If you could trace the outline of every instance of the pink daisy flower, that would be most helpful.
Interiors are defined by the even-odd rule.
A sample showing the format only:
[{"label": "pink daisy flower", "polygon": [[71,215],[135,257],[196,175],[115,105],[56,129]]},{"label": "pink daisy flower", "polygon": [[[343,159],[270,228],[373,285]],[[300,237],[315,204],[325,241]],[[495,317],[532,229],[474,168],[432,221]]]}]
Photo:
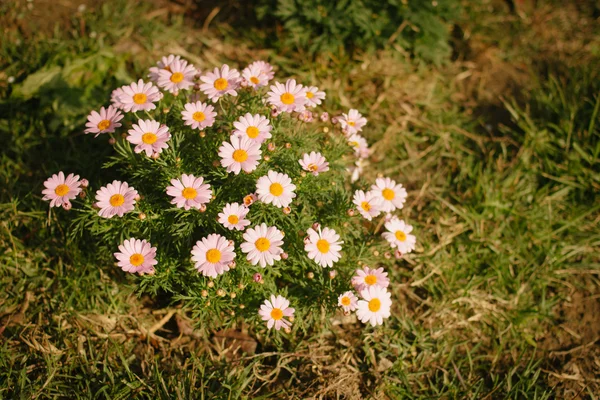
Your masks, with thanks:
[{"label": "pink daisy flower", "polygon": [[384,225],[387,231],[382,234],[383,238],[389,242],[392,248],[396,248],[403,254],[410,253],[415,249],[416,243],[416,237],[410,234],[414,228],[410,225],[406,224],[403,220],[400,220],[396,217],[394,217]]},{"label": "pink daisy flower", "polygon": [[75,199],[81,191],[79,176],[71,173],[65,178],[64,174],[61,170],[58,174],[54,174],[43,183],[45,188],[42,192],[44,201],[50,201],[50,207],[59,207],[66,204],[68,208],[70,204],[70,200]]},{"label": "pink daisy flower", "polygon": [[224,64],[221,69],[215,68],[213,72],[209,72],[205,75],[201,76],[201,81],[205,83],[200,85],[200,89],[214,102],[224,95],[228,94],[233,96],[237,96],[237,92],[240,82],[240,75],[238,71],[234,69],[230,69],[228,65]]},{"label": "pink daisy flower", "polygon": [[329,164],[323,156],[319,153],[314,151],[309,154],[305,153],[299,163],[305,171],[311,172],[314,176],[318,176],[320,172],[325,172],[329,170]]},{"label": "pink daisy flower", "polygon": [[247,113],[232,124],[235,128],[232,134],[239,137],[245,137],[260,144],[272,137],[270,132],[272,128],[268,119],[265,117],[258,114],[253,115],[249,113]]},{"label": "pink daisy flower", "polygon": [[243,231],[246,226],[250,225],[250,221],[246,217],[250,209],[242,205],[240,205],[236,202],[237,203],[230,203],[226,204],[222,212],[218,214],[218,222],[225,226],[227,229],[232,230],[237,229],[235,230]]},{"label": "pink daisy flower", "polygon": [[268,98],[267,99],[268,103],[275,107],[280,111],[291,113],[295,111],[300,112],[304,111],[306,102],[306,91],[302,85],[296,83],[295,79],[289,79],[285,85],[276,81],[275,84],[270,86],[270,90],[267,94]]},{"label": "pink daisy flower", "polygon": [[242,72],[242,76],[246,85],[255,89],[262,87],[267,85],[272,76],[270,78],[269,76],[260,65],[255,62],[245,68]]},{"label": "pink daisy flower", "polygon": [[273,205],[280,208],[284,207],[288,207],[292,200],[296,195],[294,191],[296,187],[288,175],[270,170],[267,175],[259,178],[257,182],[257,191],[258,199],[262,202]]},{"label": "pink daisy flower", "polygon": [[312,86],[306,88],[306,107],[307,107],[311,108],[321,104],[324,99],[325,99],[326,95],[327,94],[323,91],[319,91],[318,87]]},{"label": "pink daisy flower", "polygon": [[357,291],[361,291],[366,288],[374,286],[380,287],[384,289],[388,287],[390,282],[388,276],[387,278],[388,273],[384,272],[384,268],[372,269],[367,266],[364,266],[363,269],[356,269],[356,275],[352,278],[351,283]]},{"label": "pink daisy flower", "polygon": [[343,113],[341,118],[340,116],[338,120],[339,121],[343,131],[348,135],[351,135],[360,132],[367,122],[367,119],[363,117],[356,109],[351,109],[348,114]]},{"label": "pink daisy flower", "polygon": [[93,111],[87,116],[88,121],[86,125],[85,133],[96,133],[95,137],[102,133],[114,132],[114,130],[122,125],[118,122],[123,118],[123,114],[116,108],[111,105],[106,110],[103,106],[98,114],[98,111]]},{"label": "pink daisy flower", "polygon": [[141,240],[133,238],[124,241],[118,248],[120,252],[115,252],[114,255],[118,261],[118,265],[123,271],[131,273],[137,273],[141,275],[146,274],[153,274],[155,271],[154,267],[158,262],[156,259],[156,247],[152,247],[150,243],[145,240]]},{"label": "pink daisy flower", "polygon": [[268,81],[274,78],[274,70],[272,65],[264,61],[256,61],[252,63],[247,67],[252,69],[256,67],[260,69],[262,74],[266,75]]},{"label": "pink daisy flower", "polygon": [[148,76],[152,82],[157,82],[159,79],[161,70],[171,71],[171,66],[174,61],[178,61],[182,58],[180,56],[171,54],[172,55],[162,57],[160,61],[157,62],[157,67],[151,67],[149,70],[150,72]]},{"label": "pink daisy flower", "polygon": [[141,78],[137,83],[133,83],[122,87],[123,93],[119,96],[119,100],[122,104],[123,110],[127,112],[136,112],[142,110],[148,111],[156,108],[155,102],[160,100],[162,96],[157,87],[155,87],[151,82],[145,83]]},{"label": "pink daisy flower", "polygon": [[270,329],[274,327],[277,331],[283,328],[289,328],[292,324],[283,317],[292,317],[295,311],[294,308],[289,307],[289,301],[280,295],[276,296],[271,294],[270,300],[265,300],[260,308],[259,313],[263,321],[267,321],[267,328]]},{"label": "pink daisy flower", "polygon": [[124,93],[123,89],[122,87],[114,89],[111,93],[111,102],[114,107],[121,110],[124,110],[124,104],[119,100],[120,98]]},{"label": "pink daisy flower", "polygon": [[269,227],[264,223],[253,228],[248,228],[243,235],[245,242],[240,245],[242,252],[247,253],[247,260],[253,265],[259,265],[264,268],[268,265],[272,265],[281,258],[283,239],[283,234],[275,227]]},{"label": "pink daisy flower", "polygon": [[368,158],[370,151],[367,142],[365,138],[358,134],[352,134],[348,139],[348,143],[354,150],[356,155],[361,158]]},{"label": "pink daisy flower", "polygon": [[96,204],[100,209],[98,213],[100,217],[111,218],[115,215],[121,217],[126,213],[134,210],[134,206],[138,193],[134,188],[129,186],[127,182],[121,182],[116,180],[104,187],[101,187],[96,193]]},{"label": "pink daisy flower", "polygon": [[202,205],[210,202],[212,195],[212,190],[209,184],[204,183],[204,177],[199,177],[197,178],[192,175],[183,174],[180,179],[171,179],[170,182],[172,186],[168,186],[166,190],[166,194],[174,198],[170,202],[179,208],[183,208],[188,211],[191,208],[200,209]]},{"label": "pink daisy flower", "polygon": [[389,178],[377,178],[375,184],[371,186],[371,191],[376,195],[380,197],[382,201],[382,205],[381,210],[384,212],[392,212],[397,209],[402,209],[407,196],[407,192],[401,184],[396,184],[396,182]]},{"label": "pink daisy flower", "polygon": [[353,203],[357,206],[358,210],[363,217],[370,221],[371,221],[373,217],[377,217],[381,212],[381,198],[377,197],[374,193],[370,192],[365,192],[361,190],[357,190],[354,195],[353,199]]},{"label": "pink daisy flower", "polygon": [[338,299],[338,306],[342,307],[343,311],[347,313],[354,311],[357,307],[358,299],[354,294],[353,292],[349,291],[347,291],[339,296]]},{"label": "pink daisy flower", "polygon": [[235,254],[233,242],[218,234],[211,234],[199,241],[197,241],[191,253],[192,259],[195,263],[195,268],[205,276],[214,278],[222,274],[230,269],[229,265],[235,258]]},{"label": "pink daisy flower", "polygon": [[320,227],[318,232],[311,228],[307,229],[308,239],[305,243],[305,250],[308,254],[308,257],[313,260],[322,267],[332,267],[335,262],[339,261],[341,246],[344,242],[340,241],[340,237],[335,230],[325,227],[322,231]]},{"label": "pink daisy flower", "polygon": [[197,73],[197,71],[193,65],[184,60],[174,60],[170,65],[170,70],[163,69],[159,71],[159,78],[157,84],[160,87],[174,94],[181,90],[186,90],[194,85],[194,78]]},{"label": "pink daisy flower", "polygon": [[214,110],[214,107],[205,103],[198,101],[194,103],[188,103],[184,105],[185,110],[181,112],[185,125],[191,126],[192,129],[197,129],[202,130],[213,125],[217,114]]},{"label": "pink daisy flower", "polygon": [[160,154],[162,150],[169,147],[166,142],[170,140],[171,136],[169,129],[166,125],[161,125],[159,122],[151,120],[138,120],[138,124],[133,124],[133,128],[128,131],[127,141],[135,145],[134,151],[137,153],[145,152],[147,156],[151,156],[154,154]]},{"label": "pink daisy flower", "polygon": [[227,172],[232,172],[237,176],[241,170],[247,173],[254,171],[258,166],[261,155],[260,144],[245,137],[240,137],[232,136],[230,139],[231,142],[223,142],[219,150],[218,154],[221,159],[221,165],[227,169]]},{"label": "pink daisy flower", "polygon": [[387,318],[391,315],[390,311],[392,302],[391,301],[391,294],[386,289],[379,287],[374,286],[363,289],[360,294],[363,299],[358,301],[356,314],[358,319],[362,322],[365,323],[369,322],[372,326],[375,326],[383,324],[383,319]]}]

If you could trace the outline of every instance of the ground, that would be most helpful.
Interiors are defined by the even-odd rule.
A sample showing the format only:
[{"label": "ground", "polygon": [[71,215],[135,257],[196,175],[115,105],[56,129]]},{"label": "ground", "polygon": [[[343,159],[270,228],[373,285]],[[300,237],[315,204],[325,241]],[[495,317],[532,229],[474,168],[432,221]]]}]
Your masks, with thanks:
[{"label": "ground", "polygon": [[[454,28],[453,57],[441,66],[428,65],[395,48],[343,58],[324,54],[311,61],[303,52],[257,49],[253,31],[241,36],[232,26],[213,21],[217,9],[188,2],[139,3],[123,0],[80,3],[67,0],[59,2],[15,2],[0,6],[3,39],[0,48],[0,138],[3,143],[0,194],[0,337],[0,398],[326,398],[596,398],[600,392],[600,280],[600,204],[596,198],[600,187],[600,98],[598,17],[582,5],[520,4],[514,14],[501,2],[484,2],[466,9],[464,20]],[[276,65],[279,76],[295,76],[323,87],[338,109],[356,107],[369,118],[368,138],[374,150],[366,176],[392,175],[406,186],[410,196],[403,214],[419,231],[417,251],[392,269],[394,314],[381,329],[365,330],[356,320],[339,316],[288,342],[282,350],[264,344],[253,328],[240,323],[233,329],[214,332],[201,328],[179,303],[137,294],[136,278],[126,276],[94,253],[94,244],[73,240],[40,199],[41,182],[58,169],[75,166],[93,180],[108,149],[93,148],[80,134],[88,110],[104,104],[112,88],[141,76],[162,54],[179,53],[204,69],[226,61],[239,67],[256,58],[268,59]]]}]

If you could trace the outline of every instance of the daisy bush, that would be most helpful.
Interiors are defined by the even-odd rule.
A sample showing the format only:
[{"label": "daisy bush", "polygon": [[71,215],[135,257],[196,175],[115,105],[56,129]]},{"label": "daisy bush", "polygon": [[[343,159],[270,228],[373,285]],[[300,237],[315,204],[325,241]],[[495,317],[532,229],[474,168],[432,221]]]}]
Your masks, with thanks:
[{"label": "daisy bush", "polygon": [[114,153],[105,163],[107,180],[90,183],[78,176],[76,171],[58,171],[44,183],[43,199],[72,221],[71,235],[90,237],[98,244],[99,259],[113,258],[114,268],[138,281],[140,293],[166,297],[189,311],[199,326],[219,327],[242,321],[261,329],[289,332],[310,327],[327,315],[356,313],[357,319],[366,324],[380,326],[393,312],[388,271],[394,263],[415,249],[416,239],[409,224],[398,216],[408,195],[402,184],[385,176],[368,183],[360,176],[370,149],[362,134],[368,120],[357,110],[326,111],[326,93],[315,86],[288,79],[276,80],[272,66],[260,60],[240,71],[226,64],[203,71],[176,55],[161,58],[145,78],[113,90],[110,103],[90,112],[84,131],[99,146],[114,145]]}]

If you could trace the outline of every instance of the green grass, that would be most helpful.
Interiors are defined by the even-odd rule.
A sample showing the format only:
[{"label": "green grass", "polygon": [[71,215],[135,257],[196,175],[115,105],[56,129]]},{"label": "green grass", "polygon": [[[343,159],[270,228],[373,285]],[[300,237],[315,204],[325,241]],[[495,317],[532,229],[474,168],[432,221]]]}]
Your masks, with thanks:
[{"label": "green grass", "polygon": [[[221,25],[205,33],[180,17],[122,0],[112,0],[96,10],[56,17],[61,29],[16,29],[32,11],[19,4],[1,6],[0,21],[8,21],[0,45],[0,138],[2,145],[0,176],[0,325],[0,398],[181,398],[432,398],[596,398],[598,392],[597,345],[576,349],[597,339],[600,330],[592,315],[575,316],[576,300],[584,298],[590,314],[596,309],[600,267],[600,207],[597,196],[600,186],[600,80],[595,46],[579,46],[575,54],[590,57],[589,67],[573,65],[574,53],[548,53],[529,32],[538,25],[506,15],[516,47],[498,30],[469,27],[491,41],[498,34],[503,62],[526,70],[525,86],[493,103],[506,117],[500,123],[491,115],[471,111],[486,108],[484,96],[476,96],[461,87],[464,70],[476,77],[477,67],[457,61],[439,69],[406,60],[392,50],[343,60],[327,58],[308,64],[301,59],[281,59],[271,50],[254,50],[229,27]],[[88,240],[69,241],[67,223],[58,219],[41,200],[42,181],[61,168],[74,169],[94,181],[110,148],[99,148],[80,134],[88,110],[106,103],[112,88],[138,76],[161,55],[171,51],[180,52],[205,69],[223,60],[240,66],[257,57],[268,58],[279,67],[279,76],[291,75],[319,82],[340,107],[356,106],[369,118],[368,137],[375,151],[365,181],[379,173],[396,178],[410,190],[404,217],[416,227],[418,250],[392,268],[394,314],[381,329],[372,330],[341,319],[286,342],[278,349],[265,343],[251,328],[248,334],[258,344],[255,355],[233,355],[213,332],[193,331],[187,314],[164,298],[137,297],[135,277],[125,276]],[[165,315],[174,315],[155,333],[149,332]],[[567,25],[561,38],[570,38]],[[544,7],[538,13],[554,16]]]}]

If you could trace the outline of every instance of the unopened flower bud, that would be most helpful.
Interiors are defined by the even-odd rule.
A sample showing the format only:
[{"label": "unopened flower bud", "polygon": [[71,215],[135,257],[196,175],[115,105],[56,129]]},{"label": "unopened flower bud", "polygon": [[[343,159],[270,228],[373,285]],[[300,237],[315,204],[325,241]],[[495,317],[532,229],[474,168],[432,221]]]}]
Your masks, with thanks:
[{"label": "unopened flower bud", "polygon": [[287,260],[288,258],[288,253],[284,252],[280,253],[280,255],[283,260]]},{"label": "unopened flower bud", "polygon": [[396,259],[400,259],[402,257],[402,253],[398,250],[396,250],[395,253],[395,257]]},{"label": "unopened flower bud", "polygon": [[200,137],[202,138],[206,137],[206,133],[204,131],[200,131],[199,134]]},{"label": "unopened flower bud", "polygon": [[355,215],[355,210],[351,208],[352,209],[348,209],[347,211],[347,215],[352,217],[353,216]]},{"label": "unopened flower bud", "polygon": [[312,279],[314,278],[314,274],[312,271],[307,273],[307,277],[308,279]]},{"label": "unopened flower bud", "polygon": [[258,283],[261,283],[263,280],[262,275],[259,273],[255,273],[253,276],[253,280]]},{"label": "unopened flower bud", "polygon": [[242,290],[245,288],[245,285],[241,283],[239,285],[238,283],[238,287],[241,291]]},{"label": "unopened flower bud", "polygon": [[180,163],[181,162],[181,158],[179,157],[178,157],[175,159],[176,163]]},{"label": "unopened flower bud", "polygon": [[374,257],[375,256],[376,257],[380,255],[380,252],[376,250],[373,252]]},{"label": "unopened flower bud", "polygon": [[328,133],[329,132],[329,128],[327,127],[323,127],[323,131],[324,133]]},{"label": "unopened flower bud", "polygon": [[134,199],[137,203],[138,202],[143,198],[138,194],[134,197]]},{"label": "unopened flower bud", "polygon": [[329,278],[334,280],[337,275],[337,271],[335,270],[330,270],[329,273]]},{"label": "unopened flower bud", "polygon": [[210,306],[211,304],[210,300],[205,303],[206,306]]},{"label": "unopened flower bud", "polygon": [[324,206],[324,203],[321,201],[317,201],[316,205],[320,208]]},{"label": "unopened flower bud", "polygon": [[386,259],[390,259],[392,255],[391,254],[390,252],[386,252],[385,251],[384,256]]},{"label": "unopened flower bud", "polygon": [[289,327],[285,327],[284,330],[286,334],[290,334],[291,333],[291,329]]},{"label": "unopened flower bud", "polygon": [[82,199],[86,198],[87,195],[85,191],[81,191],[79,194],[79,197]]},{"label": "unopened flower bud", "polygon": [[231,299],[235,299],[237,295],[235,294],[237,293],[234,292],[230,293],[230,297]]},{"label": "unopened flower bud", "polygon": [[213,167],[219,167],[221,165],[219,161],[218,160],[214,160],[212,163]]},{"label": "unopened flower bud", "polygon": [[267,149],[272,152],[275,150],[276,146],[273,142],[270,142],[269,144],[268,142]]},{"label": "unopened flower bud", "polygon": [[236,267],[236,263],[235,261],[231,261],[228,265],[229,268],[231,269],[235,269]]},{"label": "unopened flower bud", "polygon": [[148,217],[147,216],[145,213],[141,212],[140,214],[139,212],[138,218],[143,221],[144,220]]},{"label": "unopened flower bud", "polygon": [[280,111],[278,109],[274,108],[272,109],[271,110],[271,116],[275,118],[276,117],[280,114]]},{"label": "unopened flower bud", "polygon": [[344,312],[343,310],[343,314],[344,316],[348,316],[352,313],[349,311],[345,310]]},{"label": "unopened flower bud", "polygon": [[160,156],[161,155],[157,152],[154,152],[151,156],[151,158],[155,160],[159,158]]},{"label": "unopened flower bud", "polygon": [[231,316],[235,316],[235,311],[233,310],[231,310],[230,313]]},{"label": "unopened flower bud", "polygon": [[241,83],[240,81],[240,85],[243,89],[244,88],[248,87],[248,83],[246,79],[242,79]]},{"label": "unopened flower bud", "polygon": [[318,222],[314,222],[312,225],[312,229],[314,230],[318,230],[320,228],[320,224]]},{"label": "unopened flower bud", "polygon": [[325,122],[329,121],[329,116],[328,112],[322,112],[320,116],[320,120],[323,122]]},{"label": "unopened flower bud", "polygon": [[243,202],[246,207],[248,207],[252,204],[257,200],[257,198],[256,194],[249,194],[243,198]]},{"label": "unopened flower bud", "polygon": [[124,132],[122,134],[121,132],[121,136],[124,140],[128,135],[128,134]]},{"label": "unopened flower bud", "polygon": [[292,147],[291,143],[286,143],[285,145],[286,149],[290,149]]},{"label": "unopened flower bud", "polygon": [[244,304],[240,304],[239,307],[240,309],[244,309],[245,307],[245,305]]},{"label": "unopened flower bud", "polygon": [[213,281],[209,281],[207,284],[207,285],[209,288],[213,288],[214,287],[214,283]]},{"label": "unopened flower bud", "polygon": [[112,138],[109,138],[108,142],[110,145],[114,145],[116,143],[116,139],[111,137]]},{"label": "unopened flower bud", "polygon": [[201,296],[203,297],[207,297],[208,295],[208,291],[206,290],[202,290],[201,292]]},{"label": "unopened flower bud", "polygon": [[336,117],[332,117],[331,119],[331,123],[335,125],[336,124],[338,123],[338,118]]},{"label": "unopened flower bud", "polygon": [[86,187],[87,189],[89,185],[89,181],[86,179],[81,179],[80,182],[79,181],[81,187],[85,189]]},{"label": "unopened flower bud", "polygon": [[221,288],[217,290],[216,294],[220,297],[224,297],[226,294],[226,292],[222,289]]},{"label": "unopened flower bud", "polygon": [[308,245],[310,243],[310,239],[309,237],[305,237],[304,240],[303,239],[305,245]]},{"label": "unopened flower bud", "polygon": [[263,157],[264,161],[270,161],[270,156],[268,155],[266,155]]},{"label": "unopened flower bud", "polygon": [[202,214],[203,213],[205,212],[207,208],[205,204],[201,204],[199,210]]},{"label": "unopened flower bud", "polygon": [[65,201],[62,203],[62,207],[66,210],[68,211],[69,210],[72,208],[72,205],[70,201]]},{"label": "unopened flower bud", "polygon": [[92,206],[94,209],[98,209],[102,208],[98,205],[98,202],[97,204],[96,202],[92,204]]},{"label": "unopened flower bud", "polygon": [[291,322],[295,321],[294,320],[294,316],[292,315],[288,317],[288,320]]},{"label": "unopened flower bud", "polygon": [[289,215],[291,212],[291,208],[289,207],[285,207],[283,208],[283,212],[285,215]]},{"label": "unopened flower bud", "polygon": [[300,177],[306,177],[306,172],[305,171],[301,171],[300,175],[302,176]]}]

